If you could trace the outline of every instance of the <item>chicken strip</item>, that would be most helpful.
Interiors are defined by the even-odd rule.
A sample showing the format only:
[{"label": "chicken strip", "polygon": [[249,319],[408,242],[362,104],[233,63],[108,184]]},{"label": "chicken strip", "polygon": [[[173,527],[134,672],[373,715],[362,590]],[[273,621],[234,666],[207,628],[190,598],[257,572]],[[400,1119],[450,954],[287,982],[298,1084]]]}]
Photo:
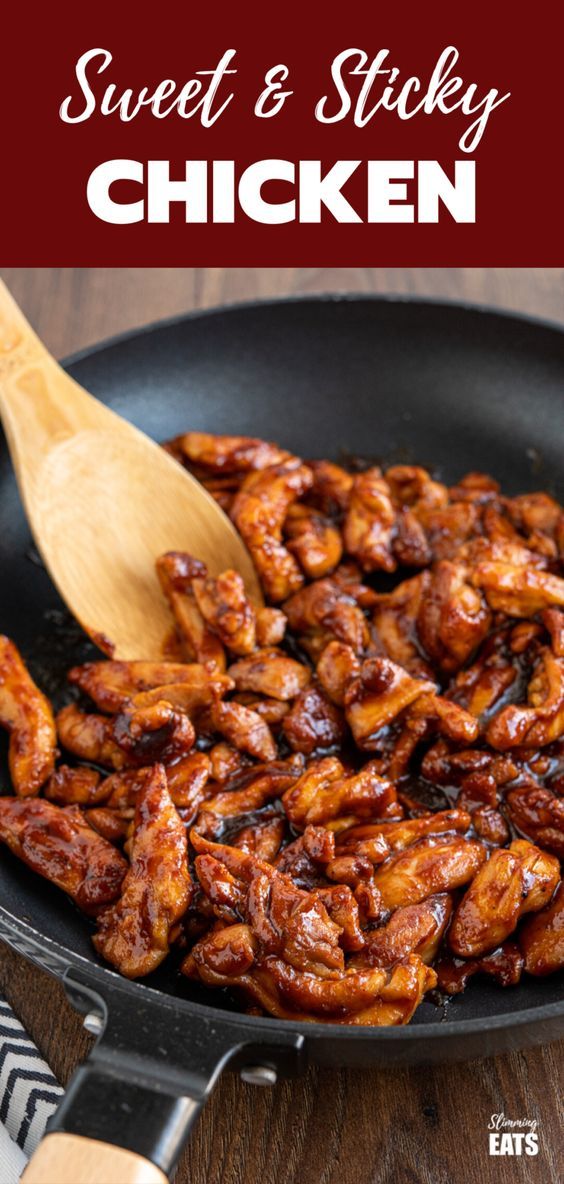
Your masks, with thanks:
[{"label": "chicken strip", "polygon": [[92,829],[77,806],[61,808],[53,803],[42,799],[24,800],[0,796],[0,838],[28,867],[66,892],[85,913],[93,915],[116,899],[127,871],[127,863],[114,847]]},{"label": "chicken strip", "polygon": [[363,662],[358,677],[352,679],[347,686],[344,697],[346,718],[358,746],[369,750],[379,746],[380,732],[420,696],[435,690],[435,684],[427,680],[412,677],[402,668],[386,658],[370,658]]},{"label": "chicken strip", "polygon": [[156,765],[149,772],[144,787],[137,793],[134,831],[131,845],[130,866],[124,880],[120,899],[100,916],[97,933],[93,939],[97,952],[129,979],[147,975],[161,963],[168,953],[171,928],[181,919],[189,904],[192,890],[187,860],[187,841],[185,828],[171,800],[163,765]]},{"label": "chicken strip", "polygon": [[564,882],[561,881],[550,903],[541,911],[527,919],[520,929],[519,944],[525,958],[525,968],[529,974],[536,976],[544,976],[559,970],[564,966]]},{"label": "chicken strip", "polygon": [[282,602],[303,584],[304,578],[296,560],[282,542],[282,530],[289,507],[311,487],[313,478],[310,470],[297,459],[293,459],[247,476],[235,498],[231,511],[232,520],[242,536],[249,550],[268,600],[274,603]]},{"label": "chicken strip", "polygon": [[525,841],[517,840],[507,849],[497,849],[479,871],[456,910],[449,932],[449,944],[454,953],[463,957],[477,957],[499,946],[514,930],[523,913],[540,909],[550,900],[560,876],[558,860]]},{"label": "chicken strip", "polygon": [[383,477],[380,469],[375,467],[357,475],[354,480],[343,530],[343,540],[347,553],[358,560],[364,571],[382,570],[393,573],[398,564],[392,552],[392,543],[395,530],[396,514],[390,495],[390,488]]},{"label": "chicken strip", "polygon": [[281,449],[275,444],[256,438],[232,435],[224,435],[201,432],[188,432],[176,438],[174,442],[187,460],[194,464],[217,474],[257,471],[285,462],[290,457],[289,453]]},{"label": "chicken strip", "polygon": [[378,774],[374,762],[369,762],[357,773],[347,777],[340,761],[335,758],[327,758],[310,765],[294,786],[286,791],[282,799],[287,814],[293,826],[302,828],[310,824],[325,824],[341,815],[359,817],[380,817],[392,814],[398,807],[396,791],[393,785]]},{"label": "chicken strip", "polygon": [[285,655],[282,651],[270,648],[258,650],[229,667],[228,673],[238,691],[254,692],[282,701],[294,699],[311,681],[311,671],[301,663]]},{"label": "chicken strip", "polygon": [[395,854],[376,870],[374,881],[381,894],[384,906],[391,911],[404,906],[417,903],[431,896],[451,891],[471,881],[486,858],[486,851],[481,843],[456,836],[445,836],[438,838],[427,838]]},{"label": "chicken strip", "polygon": [[21,796],[35,795],[54,771],[57,738],[53,713],[48,701],[32,680],[15,645],[6,636],[0,636],[0,725],[10,732],[9,759],[9,768],[15,791]]},{"label": "chicken strip", "polygon": [[170,605],[179,633],[188,650],[198,663],[209,666],[219,673],[225,671],[226,661],[223,645],[217,636],[207,625],[197,603],[193,587],[193,579],[206,579],[207,570],[204,564],[185,553],[171,551],[157,559],[156,568],[162,590]]},{"label": "chicken strip", "polygon": [[431,963],[435,957],[452,912],[452,898],[447,894],[432,896],[418,903],[399,908],[393,914],[387,924],[371,931],[366,936],[365,948],[354,957],[353,964],[357,966],[390,966],[412,953],[416,954],[427,964]]},{"label": "chicken strip", "polygon": [[[170,662],[118,661],[106,661],[88,663],[71,669],[67,675],[70,683],[77,686],[92,699],[100,711],[112,714],[121,711],[139,694],[171,686],[185,688],[185,709],[189,714],[210,705],[215,697],[220,697],[234,687],[231,680],[222,674],[216,673],[198,663],[186,664]],[[160,698],[166,698],[164,691]]]}]

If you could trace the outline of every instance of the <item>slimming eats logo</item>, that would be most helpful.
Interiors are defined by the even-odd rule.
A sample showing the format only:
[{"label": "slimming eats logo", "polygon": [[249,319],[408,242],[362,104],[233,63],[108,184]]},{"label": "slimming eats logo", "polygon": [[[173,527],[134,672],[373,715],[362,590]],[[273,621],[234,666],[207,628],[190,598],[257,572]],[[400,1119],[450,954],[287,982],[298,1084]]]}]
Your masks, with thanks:
[{"label": "slimming eats logo", "polygon": [[499,1114],[492,1114],[488,1125],[489,1137],[489,1155],[494,1156],[519,1156],[523,1154],[530,1156],[536,1156],[539,1150],[538,1137],[538,1120],[526,1118],[516,1119],[509,1119],[503,1113]]}]

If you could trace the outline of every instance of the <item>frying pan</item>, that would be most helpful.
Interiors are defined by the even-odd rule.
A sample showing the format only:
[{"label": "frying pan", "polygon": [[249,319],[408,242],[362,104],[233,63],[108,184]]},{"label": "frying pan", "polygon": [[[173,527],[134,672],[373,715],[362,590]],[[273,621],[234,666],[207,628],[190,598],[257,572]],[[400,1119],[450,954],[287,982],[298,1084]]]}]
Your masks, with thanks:
[{"label": "frying pan", "polygon": [[[562,404],[564,385],[564,332],[558,326],[474,307],[398,299],[331,297],[244,305],[195,314],[119,338],[69,359],[67,369],[87,389],[155,438],[162,440],[189,428],[264,436],[303,456],[361,455],[386,461],[419,461],[451,482],[472,468],[493,472],[509,494],[543,487],[561,498]],[[69,999],[99,1038],[84,1065],[76,1073],[50,1128],[96,1139],[139,1153],[171,1175],[191,1126],[220,1072],[228,1066],[258,1084],[303,1072],[309,1062],[352,1067],[382,1062],[399,1065],[483,1056],[557,1038],[564,1030],[562,975],[502,990],[490,981],[473,980],[464,996],[442,1006],[425,1000],[407,1028],[360,1028],[285,1022],[240,1014],[225,995],[207,992],[180,976],[172,959],[144,982],[127,982],[97,960],[86,921],[63,895],[2,851],[0,871],[0,934],[13,948],[62,979]],[[60,703],[65,668],[91,655],[90,645],[67,616],[31,545],[5,445],[0,443],[0,624],[16,640],[44,689]]]}]

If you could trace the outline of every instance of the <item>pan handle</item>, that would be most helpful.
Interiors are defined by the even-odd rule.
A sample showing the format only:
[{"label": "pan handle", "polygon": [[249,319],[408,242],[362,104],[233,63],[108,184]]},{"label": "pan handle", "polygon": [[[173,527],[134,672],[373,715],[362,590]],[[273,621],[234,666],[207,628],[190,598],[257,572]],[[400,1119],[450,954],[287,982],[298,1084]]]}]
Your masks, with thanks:
[{"label": "pan handle", "polygon": [[99,1036],[85,1062],[75,1071],[61,1105],[48,1124],[48,1131],[23,1174],[22,1184],[164,1184],[173,1174],[185,1141],[224,1067],[238,1068],[246,1080],[272,1085],[279,1076],[293,1076],[303,1071],[305,1063],[304,1038],[283,1026],[269,1029],[267,1043],[257,1041],[251,1028],[232,1012],[220,1013],[202,1006],[188,1010],[172,997],[118,981],[109,987],[76,979],[74,970],[64,976],[65,989],[73,1006],[86,1016],[85,1027]]},{"label": "pan handle", "polygon": [[43,1139],[22,1177],[22,1184],[98,1184],[102,1181],[106,1184],[167,1184],[167,1177],[156,1165],[132,1152],[80,1136],[61,1133],[51,1133]]}]

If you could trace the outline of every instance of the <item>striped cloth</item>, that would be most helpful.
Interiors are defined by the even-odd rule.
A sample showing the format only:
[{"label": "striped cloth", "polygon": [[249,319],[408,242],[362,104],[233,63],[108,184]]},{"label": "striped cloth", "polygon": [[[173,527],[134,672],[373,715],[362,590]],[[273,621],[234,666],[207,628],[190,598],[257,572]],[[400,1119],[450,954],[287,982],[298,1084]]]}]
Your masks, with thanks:
[{"label": "striped cloth", "polygon": [[64,1092],[5,999],[0,997],[0,1184],[16,1184],[29,1158],[33,1153],[44,1132],[47,1121],[56,1108]]}]

